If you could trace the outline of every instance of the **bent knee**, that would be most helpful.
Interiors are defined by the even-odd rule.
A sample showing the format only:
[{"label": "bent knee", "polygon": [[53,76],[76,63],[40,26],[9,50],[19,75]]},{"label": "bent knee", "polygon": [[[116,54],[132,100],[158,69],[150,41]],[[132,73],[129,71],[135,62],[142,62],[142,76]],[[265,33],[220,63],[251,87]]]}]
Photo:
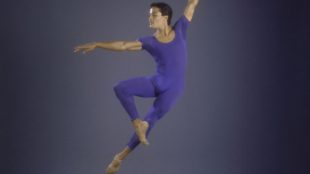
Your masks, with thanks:
[{"label": "bent knee", "polygon": [[124,86],[122,82],[120,82],[116,83],[113,87],[113,89],[115,93],[123,93],[124,91]]}]

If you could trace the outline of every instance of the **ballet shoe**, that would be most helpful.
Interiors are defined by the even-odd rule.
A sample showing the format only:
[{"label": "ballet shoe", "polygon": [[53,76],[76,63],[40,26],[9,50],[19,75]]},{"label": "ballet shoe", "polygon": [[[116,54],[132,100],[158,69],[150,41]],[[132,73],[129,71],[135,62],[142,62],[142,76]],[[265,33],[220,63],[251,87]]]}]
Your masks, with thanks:
[{"label": "ballet shoe", "polygon": [[108,166],[106,170],[106,174],[114,174],[118,172],[120,168],[122,160],[119,159],[118,155],[116,155],[113,159],[112,161]]}]

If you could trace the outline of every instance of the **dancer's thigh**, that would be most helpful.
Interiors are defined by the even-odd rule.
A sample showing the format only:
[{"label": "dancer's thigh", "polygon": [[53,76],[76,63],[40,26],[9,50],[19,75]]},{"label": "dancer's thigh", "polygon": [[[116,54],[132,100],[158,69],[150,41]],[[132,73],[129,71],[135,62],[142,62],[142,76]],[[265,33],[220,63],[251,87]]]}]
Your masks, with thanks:
[{"label": "dancer's thigh", "polygon": [[135,77],[125,80],[120,81],[116,86],[123,88],[121,89],[132,95],[142,97],[155,97],[155,88],[149,76],[139,76],[139,77]]},{"label": "dancer's thigh", "polygon": [[171,88],[167,90],[159,95],[155,100],[153,106],[156,112],[158,112],[159,115],[162,115],[166,113],[174,106],[181,96],[183,92],[183,90],[181,89],[175,88]]}]

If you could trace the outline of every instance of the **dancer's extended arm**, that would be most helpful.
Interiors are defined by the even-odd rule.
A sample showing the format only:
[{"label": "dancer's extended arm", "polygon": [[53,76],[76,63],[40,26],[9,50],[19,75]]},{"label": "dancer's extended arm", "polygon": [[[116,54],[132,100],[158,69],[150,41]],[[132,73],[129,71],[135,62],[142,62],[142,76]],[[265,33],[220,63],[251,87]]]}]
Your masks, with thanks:
[{"label": "dancer's extended arm", "polygon": [[95,48],[99,48],[114,51],[135,51],[142,50],[142,43],[139,41],[109,41],[105,42],[95,42],[82,45],[78,46],[76,46],[74,52],[82,51],[84,53],[94,50]]},{"label": "dancer's extended arm", "polygon": [[195,11],[196,6],[198,5],[199,0],[188,0],[188,2],[184,12],[185,17],[190,21],[192,20],[193,15]]}]

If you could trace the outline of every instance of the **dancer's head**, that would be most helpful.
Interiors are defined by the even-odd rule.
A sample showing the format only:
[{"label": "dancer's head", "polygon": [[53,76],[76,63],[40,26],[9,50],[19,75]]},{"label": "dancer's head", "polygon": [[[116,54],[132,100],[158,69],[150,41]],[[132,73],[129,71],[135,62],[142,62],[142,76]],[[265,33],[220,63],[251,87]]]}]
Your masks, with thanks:
[{"label": "dancer's head", "polygon": [[150,14],[149,16],[150,28],[160,28],[167,25],[170,25],[173,12],[171,7],[167,4],[163,2],[155,2],[150,4]]}]

